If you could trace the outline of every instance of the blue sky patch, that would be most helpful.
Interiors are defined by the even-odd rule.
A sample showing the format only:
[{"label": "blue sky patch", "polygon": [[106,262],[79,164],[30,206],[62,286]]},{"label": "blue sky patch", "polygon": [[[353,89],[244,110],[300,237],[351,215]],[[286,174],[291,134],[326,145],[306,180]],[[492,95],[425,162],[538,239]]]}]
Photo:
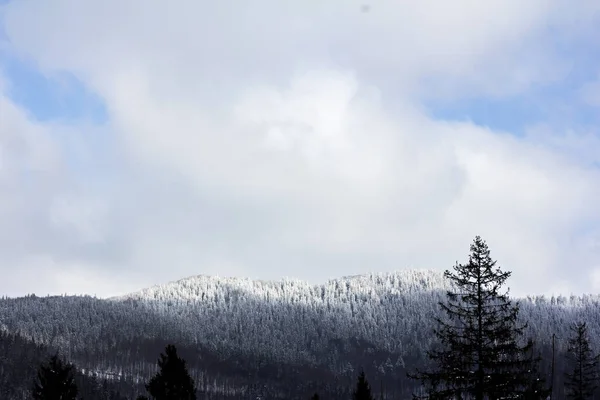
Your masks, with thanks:
[{"label": "blue sky patch", "polygon": [[107,120],[107,113],[101,98],[88,90],[77,77],[72,74],[64,72],[54,72],[50,75],[46,75],[36,68],[33,63],[4,54],[0,51],[0,69],[3,75],[8,79],[9,85],[7,94],[12,101],[25,109],[38,121],[46,121],[59,120],[63,121],[84,120],[97,124],[101,124]]},{"label": "blue sky patch", "polygon": [[558,83],[543,87],[532,88],[527,94],[502,98],[484,97],[455,99],[451,101],[427,101],[425,106],[431,116],[436,119],[455,121],[469,121],[475,124],[493,129],[512,133],[520,137],[528,127],[542,123],[553,126],[556,130],[579,128],[584,129],[600,125],[600,114],[597,109],[588,105],[582,100],[580,90],[584,84],[593,80],[592,75],[573,72],[568,78]]}]

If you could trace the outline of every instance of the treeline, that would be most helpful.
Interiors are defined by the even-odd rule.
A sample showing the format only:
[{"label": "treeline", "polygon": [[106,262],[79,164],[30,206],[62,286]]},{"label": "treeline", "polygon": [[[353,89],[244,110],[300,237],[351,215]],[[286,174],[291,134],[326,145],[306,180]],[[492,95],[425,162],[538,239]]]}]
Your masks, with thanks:
[{"label": "treeline", "polygon": [[[142,394],[137,396],[135,400],[198,400],[198,391],[194,381],[187,370],[186,361],[177,354],[177,348],[173,345],[168,345],[158,361],[159,372],[144,385],[148,395]],[[84,399],[80,394],[76,379],[76,369],[73,364],[65,362],[56,353],[45,363],[40,366],[37,373],[37,377],[31,390],[31,397],[35,400],[79,400]],[[374,400],[370,385],[363,370],[358,377],[356,385],[352,393],[352,400]],[[245,398],[261,399],[261,396],[254,393],[246,393]],[[321,400],[319,393],[314,393],[310,400]],[[122,399],[121,395],[117,393],[116,398]]]},{"label": "treeline", "polygon": [[[511,275],[497,266],[486,243],[477,236],[471,246],[469,258],[465,264],[457,264],[443,275],[451,283],[444,300],[438,304],[442,312],[432,323],[435,341],[426,353],[427,359],[422,368],[414,368],[406,375],[415,382],[412,397],[420,399],[474,399],[478,400],[567,398],[580,400],[594,399],[598,385],[598,367],[599,357],[591,347],[587,324],[582,321],[570,327],[562,384],[557,386],[555,353],[552,360],[550,376],[541,370],[542,357],[535,337],[527,337],[527,323],[519,317],[520,305],[509,298],[506,284]],[[158,361],[158,372],[144,386],[146,393],[138,396],[137,400],[149,399],[160,400],[196,400],[199,391],[187,368],[186,361],[178,355],[175,346],[168,345]],[[40,368],[31,394],[35,400],[66,399],[77,400],[78,392],[74,367],[54,356]],[[353,388],[336,396],[329,391],[313,393],[312,399],[329,398],[352,398],[356,400],[375,400],[365,372],[361,371]],[[260,391],[247,390],[232,397],[257,399],[262,397]],[[380,398],[392,398],[382,388],[378,394]],[[330,382],[320,382],[323,386]]]},{"label": "treeline", "polygon": [[[52,360],[47,356],[54,352],[46,346],[30,342],[17,335],[4,332],[0,332],[0,400],[32,400],[31,388],[36,376],[42,368],[41,364],[45,366]],[[80,396],[87,400],[129,400],[129,395],[136,390],[131,381],[122,381],[118,379],[100,379],[94,374],[83,373],[84,371],[73,369],[72,374]],[[59,362],[64,363],[61,357]]]},{"label": "treeline", "polygon": [[[156,356],[170,343],[175,343],[201,393],[215,400],[236,399],[248,392],[260,393],[266,398],[305,398],[314,390],[329,398],[347,398],[361,367],[375,384],[373,389],[387,398],[408,399],[419,387],[419,382],[407,379],[406,373],[427,366],[427,352],[437,340],[433,334],[436,317],[443,317],[438,302],[445,301],[449,284],[441,272],[423,271],[401,271],[396,273],[340,278],[319,286],[293,281],[267,282],[209,277],[197,277],[163,285],[117,299],[96,299],[89,297],[34,297],[0,300],[0,330],[15,334],[31,343],[44,344],[51,354],[58,350],[66,358],[110,390],[117,389],[130,398],[132,393],[139,392],[138,383],[156,374]],[[528,324],[524,335],[535,339],[535,351],[541,355],[540,373],[550,382],[553,358],[552,335],[556,333],[554,399],[563,399],[564,374],[570,367],[565,364],[569,327],[579,321],[586,321],[592,349],[600,348],[600,295],[536,297],[519,299],[519,322]],[[0,369],[6,364],[21,364],[21,358],[9,347],[4,350],[0,343]]]}]

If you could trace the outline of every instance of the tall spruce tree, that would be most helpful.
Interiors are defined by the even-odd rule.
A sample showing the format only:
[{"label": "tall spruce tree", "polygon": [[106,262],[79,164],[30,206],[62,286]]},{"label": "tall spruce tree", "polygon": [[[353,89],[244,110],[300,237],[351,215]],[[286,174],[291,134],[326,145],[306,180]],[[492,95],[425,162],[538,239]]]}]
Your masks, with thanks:
[{"label": "tall spruce tree", "polygon": [[372,397],[370,385],[363,370],[359,375],[357,380],[356,387],[353,393],[353,400],[374,400],[374,398]]},{"label": "tall spruce tree", "polygon": [[186,361],[178,356],[175,345],[167,345],[164,354],[160,355],[158,362],[159,367],[159,371],[149,382],[145,387],[153,400],[196,400],[196,389],[194,381],[189,374],[186,365]]},{"label": "tall spruce tree", "polygon": [[75,370],[73,365],[65,362],[56,354],[50,357],[49,361],[41,365],[38,370],[37,377],[32,389],[32,398],[35,400],[75,400],[78,394],[78,390],[74,376]]},{"label": "tall spruce tree", "polygon": [[525,327],[517,323],[519,307],[511,302],[507,292],[501,292],[502,287],[511,274],[496,267],[496,262],[490,256],[490,251],[484,240],[477,236],[471,245],[468,263],[464,265],[456,263],[452,272],[447,270],[443,275],[452,283],[452,289],[447,292],[447,300],[438,304],[444,312],[446,318],[436,318],[437,326],[434,333],[440,345],[428,352],[428,357],[436,367],[431,371],[419,371],[411,377],[421,381],[423,394],[414,397],[434,399],[461,398],[470,398],[478,400],[523,397],[530,386],[533,362],[529,356],[532,342],[520,343]]},{"label": "tall spruce tree", "polygon": [[581,322],[571,327],[572,334],[568,342],[568,359],[571,370],[565,374],[565,387],[567,390],[567,399],[578,400],[591,399],[598,386],[598,369],[599,355],[594,355],[589,343],[589,339],[587,331],[587,326],[585,322]]}]

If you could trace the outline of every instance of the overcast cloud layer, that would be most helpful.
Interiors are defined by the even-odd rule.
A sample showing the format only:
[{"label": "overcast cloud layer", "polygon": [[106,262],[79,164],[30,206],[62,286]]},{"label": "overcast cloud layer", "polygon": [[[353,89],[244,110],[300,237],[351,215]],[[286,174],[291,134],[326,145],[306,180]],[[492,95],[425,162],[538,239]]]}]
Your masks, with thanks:
[{"label": "overcast cloud layer", "polygon": [[[301,1],[257,0],[253,1],[15,0],[0,6],[0,225],[0,294],[86,293],[107,296],[197,274],[217,274],[276,280],[285,276],[318,282],[339,276],[411,268],[445,269],[466,258],[472,237],[482,234],[502,268],[513,270],[512,293],[580,293],[600,290],[600,119],[600,60],[592,57],[600,30],[600,2],[555,0],[421,1],[403,4],[390,0],[372,0],[367,6],[351,0]],[[23,72],[25,67],[35,71],[54,94],[43,101]],[[529,104],[538,116],[535,121],[517,120],[517,104]],[[493,104],[510,108],[501,125],[485,118],[500,112]],[[466,104],[460,112],[442,112],[459,103]],[[55,103],[67,97],[71,102],[60,109]]]}]

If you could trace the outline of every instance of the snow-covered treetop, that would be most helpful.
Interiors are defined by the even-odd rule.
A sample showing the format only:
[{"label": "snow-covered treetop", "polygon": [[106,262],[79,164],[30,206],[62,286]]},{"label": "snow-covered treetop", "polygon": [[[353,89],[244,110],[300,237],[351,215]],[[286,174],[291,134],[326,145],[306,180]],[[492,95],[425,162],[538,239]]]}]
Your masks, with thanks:
[{"label": "snow-covered treetop", "polygon": [[114,297],[113,300],[124,300],[128,299],[143,300],[164,300],[201,302],[211,300],[225,290],[238,296],[249,296],[256,300],[269,301],[288,301],[293,303],[309,299],[324,302],[330,297],[335,298],[344,297],[350,293],[377,297],[383,294],[400,294],[404,295],[426,291],[444,290],[449,287],[441,272],[428,270],[405,270],[391,273],[375,273],[345,277],[330,280],[323,284],[313,285],[305,281],[287,278],[277,281],[252,280],[247,278],[224,277],[200,275],[190,277],[165,284],[155,286],[123,296]]}]

